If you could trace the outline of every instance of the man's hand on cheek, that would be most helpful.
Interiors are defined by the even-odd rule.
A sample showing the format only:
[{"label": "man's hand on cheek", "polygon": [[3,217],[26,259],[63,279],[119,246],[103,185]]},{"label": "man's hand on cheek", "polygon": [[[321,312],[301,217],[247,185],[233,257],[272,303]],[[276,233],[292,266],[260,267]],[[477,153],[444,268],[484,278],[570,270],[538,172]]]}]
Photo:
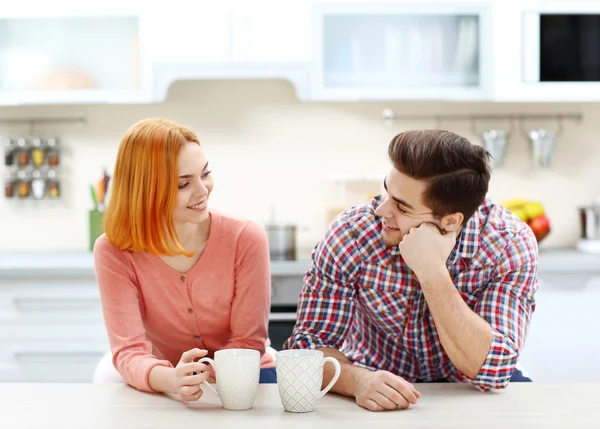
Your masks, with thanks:
[{"label": "man's hand on cheek", "polygon": [[417,227],[413,227],[403,238],[399,245],[401,255],[405,262],[419,278],[424,275],[433,270],[445,269],[446,262],[456,243],[457,236],[457,232],[448,232],[443,235],[436,225],[429,222],[424,222]]}]

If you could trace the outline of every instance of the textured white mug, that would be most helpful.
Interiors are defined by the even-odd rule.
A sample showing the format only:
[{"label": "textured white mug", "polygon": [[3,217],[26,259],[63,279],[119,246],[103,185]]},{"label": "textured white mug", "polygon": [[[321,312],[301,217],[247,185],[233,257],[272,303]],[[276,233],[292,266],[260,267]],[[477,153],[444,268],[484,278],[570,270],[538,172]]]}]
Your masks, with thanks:
[{"label": "textured white mug", "polygon": [[[279,393],[283,407],[286,411],[298,413],[314,411],[318,400],[326,394],[333,386],[341,374],[341,367],[337,359],[330,357],[325,357],[321,351],[315,350],[307,350],[294,349],[276,352],[276,368]],[[335,366],[335,373],[330,383],[322,391],[323,367],[328,361]]]},{"label": "textured white mug", "polygon": [[215,370],[217,387],[216,389],[206,381],[203,382],[209,389],[219,397],[224,408],[230,410],[244,410],[251,409],[254,405],[259,384],[260,370],[260,352],[256,350],[246,349],[224,349],[215,352],[214,361],[209,358],[202,358],[198,362],[211,364]]}]

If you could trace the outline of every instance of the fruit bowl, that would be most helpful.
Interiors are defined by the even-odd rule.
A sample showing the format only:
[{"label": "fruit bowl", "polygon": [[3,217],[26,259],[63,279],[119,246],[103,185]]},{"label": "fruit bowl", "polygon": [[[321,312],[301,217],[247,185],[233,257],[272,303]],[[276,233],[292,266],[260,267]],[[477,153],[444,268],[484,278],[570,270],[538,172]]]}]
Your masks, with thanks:
[{"label": "fruit bowl", "polygon": [[524,222],[527,223],[534,233],[537,241],[539,244],[551,231],[550,221],[546,214],[543,204],[537,201],[533,201],[517,198],[502,201],[501,205],[510,211],[518,217]]}]

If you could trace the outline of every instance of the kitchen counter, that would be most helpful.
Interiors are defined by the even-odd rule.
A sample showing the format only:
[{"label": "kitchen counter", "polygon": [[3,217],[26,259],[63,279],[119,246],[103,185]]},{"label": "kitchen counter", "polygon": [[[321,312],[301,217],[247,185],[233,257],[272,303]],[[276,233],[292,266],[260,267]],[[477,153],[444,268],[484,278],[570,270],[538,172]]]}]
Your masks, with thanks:
[{"label": "kitchen counter", "polygon": [[[0,278],[23,277],[49,277],[53,276],[66,277],[94,277],[93,255],[89,252],[0,252]],[[271,272],[273,276],[303,276],[309,266],[309,260],[300,260],[298,261],[271,261]]]},{"label": "kitchen counter", "polygon": [[184,428],[232,428],[283,429],[338,426],[346,429],[371,427],[384,428],[485,428],[489,429],[513,427],[533,429],[570,428],[597,428],[600,420],[600,408],[597,403],[600,387],[600,383],[513,383],[503,391],[482,393],[467,385],[449,383],[416,385],[422,396],[417,405],[405,410],[372,413],[357,406],[353,399],[327,394],[318,404],[315,412],[303,414],[288,413],[284,411],[279,398],[277,385],[260,385],[254,408],[247,411],[230,411],[222,409],[216,396],[208,392],[196,403],[182,403],[166,395],[143,393],[123,384],[102,385],[84,384],[8,384],[0,384],[0,398],[3,427],[63,429],[74,428],[109,428],[114,429],[179,427]]},{"label": "kitchen counter", "polygon": [[[46,277],[50,276],[71,277],[85,277],[94,276],[93,261],[93,255],[88,252],[30,252],[14,253],[0,252],[0,278],[28,276],[26,277]],[[559,274],[600,275],[600,254],[585,254],[572,249],[542,249],[540,253],[539,274]],[[271,271],[273,276],[303,276],[310,265],[310,260],[299,260],[297,261],[271,261]]]}]

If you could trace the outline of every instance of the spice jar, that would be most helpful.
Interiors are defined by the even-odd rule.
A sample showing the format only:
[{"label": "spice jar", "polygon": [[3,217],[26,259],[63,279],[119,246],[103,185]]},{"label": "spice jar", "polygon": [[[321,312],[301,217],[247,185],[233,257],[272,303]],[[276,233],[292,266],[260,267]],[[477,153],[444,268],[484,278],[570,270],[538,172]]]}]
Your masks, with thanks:
[{"label": "spice jar", "polygon": [[42,176],[41,172],[39,170],[35,170],[32,174],[33,178],[31,182],[31,193],[33,198],[38,200],[44,198],[46,189],[46,180]]},{"label": "spice jar", "polygon": [[13,198],[15,194],[16,187],[15,178],[14,174],[10,173],[6,176],[4,185],[5,191],[5,197],[8,198]]},{"label": "spice jar", "polygon": [[21,198],[29,198],[31,191],[31,181],[28,173],[20,169],[18,172],[17,195]]},{"label": "spice jar", "polygon": [[56,138],[51,138],[46,141],[47,148],[47,152],[46,157],[47,155],[48,164],[52,166],[57,166],[59,163],[59,153],[58,142]]},{"label": "spice jar", "polygon": [[16,146],[14,141],[12,139],[6,138],[2,140],[2,144],[4,148],[4,164],[8,166],[12,166],[15,162],[15,150]]},{"label": "spice jar", "polygon": [[42,140],[39,138],[33,138],[32,143],[31,156],[34,166],[39,167],[44,164],[45,158],[46,153],[42,147]]},{"label": "spice jar", "polygon": [[60,197],[60,184],[55,170],[48,170],[48,178],[46,184],[47,194],[50,199],[55,199]]},{"label": "spice jar", "polygon": [[17,146],[16,153],[17,163],[19,167],[26,167],[29,163],[29,147],[27,140],[24,138],[19,138],[17,141]]}]

